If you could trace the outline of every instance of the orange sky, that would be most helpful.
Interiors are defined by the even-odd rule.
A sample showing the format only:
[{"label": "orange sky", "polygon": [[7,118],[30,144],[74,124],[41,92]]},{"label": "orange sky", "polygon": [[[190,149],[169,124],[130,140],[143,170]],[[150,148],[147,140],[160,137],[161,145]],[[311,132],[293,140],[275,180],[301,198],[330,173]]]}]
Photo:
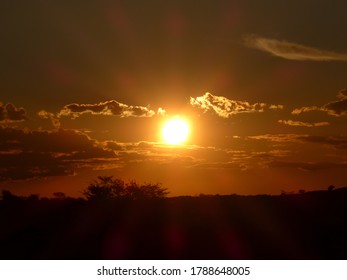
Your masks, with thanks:
[{"label": "orange sky", "polygon": [[[104,1],[84,1],[78,4],[67,1],[53,1],[42,3],[4,4],[0,12],[1,57],[0,88],[0,188],[21,194],[37,193],[48,196],[57,190],[76,197],[97,175],[112,175],[128,180],[159,182],[169,189],[172,195],[193,195],[203,193],[278,194],[282,191],[325,189],[330,185],[347,186],[347,136],[346,132],[347,98],[346,84],[347,42],[341,31],[347,28],[344,13],[347,7],[344,1],[330,3],[323,1],[292,1],[286,4],[275,1],[214,1],[209,3],[192,1],[177,1],[170,3],[159,1]],[[162,127],[169,119],[178,115],[184,117],[190,124],[190,136],[183,145],[171,146],[164,143],[161,134]]]}]

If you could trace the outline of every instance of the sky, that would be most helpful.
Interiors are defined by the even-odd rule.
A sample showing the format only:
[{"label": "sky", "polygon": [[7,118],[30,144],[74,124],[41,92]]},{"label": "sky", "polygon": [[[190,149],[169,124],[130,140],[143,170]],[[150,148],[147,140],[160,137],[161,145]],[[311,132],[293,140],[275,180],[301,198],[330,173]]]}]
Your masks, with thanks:
[{"label": "sky", "polygon": [[[34,194],[49,196],[58,191],[71,196],[81,196],[83,190],[98,176],[108,176],[141,182],[160,183],[170,190],[170,196],[208,194],[276,194],[306,190],[326,189],[330,185],[347,186],[347,48],[345,12],[347,8],[347,1],[324,1],[224,0],[204,1],[190,0],[180,1],[138,0],[116,1],[109,0],[91,1],[52,0],[40,1],[4,0],[0,5],[0,189],[23,195]],[[161,131],[167,121],[180,117],[191,127],[187,140],[180,145],[170,145],[164,141]]]}]

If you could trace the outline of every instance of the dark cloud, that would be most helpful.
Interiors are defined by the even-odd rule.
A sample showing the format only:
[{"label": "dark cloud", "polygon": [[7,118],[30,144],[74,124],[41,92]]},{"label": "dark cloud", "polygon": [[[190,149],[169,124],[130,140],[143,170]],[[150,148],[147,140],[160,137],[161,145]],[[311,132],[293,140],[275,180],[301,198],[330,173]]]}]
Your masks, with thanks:
[{"label": "dark cloud", "polygon": [[340,116],[347,115],[347,89],[342,89],[344,90],[340,90],[339,94],[337,96],[339,100],[331,102],[328,103],[322,106],[310,106],[298,108],[293,110],[291,114],[297,115],[305,112],[314,111],[321,111],[326,112],[330,115],[336,116]]},{"label": "dark cloud", "polygon": [[12,122],[23,121],[28,119],[26,115],[26,111],[22,108],[16,108],[12,103],[8,103],[5,105],[4,106],[1,102],[0,104],[0,122]]},{"label": "dark cloud", "polygon": [[305,60],[314,61],[347,61],[347,53],[338,53],[330,51],[322,50],[282,40],[272,39],[262,37],[254,35],[246,36],[244,39],[246,46],[260,50],[271,54],[275,56],[290,60],[307,61]]},{"label": "dark cloud", "polygon": [[129,142],[125,143],[114,141],[105,141],[100,143],[107,149],[115,151],[137,151],[141,150],[145,151],[156,150],[160,149],[156,143],[157,142],[148,142],[144,141],[136,142]]},{"label": "dark cloud", "polygon": [[134,166],[145,166],[142,164],[160,165],[171,164],[188,167],[196,164],[197,160],[190,153],[192,149],[175,149],[149,142],[125,143],[118,143],[114,141],[108,141],[100,142],[90,138],[89,136],[79,131],[72,130],[36,131],[24,130],[7,127],[0,127],[0,181],[19,180],[41,178],[51,176],[62,176],[73,175],[79,172],[80,169],[85,168],[96,170],[122,168],[126,168],[130,169]]},{"label": "dark cloud", "polygon": [[335,148],[341,150],[347,150],[347,137],[339,136],[341,137],[325,136],[320,136],[307,135],[303,136],[298,136],[297,138],[299,141],[311,143],[315,143],[322,144],[334,147]]},{"label": "dark cloud", "polygon": [[28,179],[41,178],[51,176],[62,176],[73,175],[75,167],[67,162],[60,159],[49,153],[27,152],[21,151],[17,153],[7,154],[1,154],[0,167],[0,181],[17,180],[23,180]]},{"label": "dark cloud", "polygon": [[246,139],[266,141],[282,143],[288,142],[297,143],[313,143],[326,145],[334,148],[340,150],[347,150],[347,137],[343,136],[318,136],[302,134],[265,134],[267,135],[248,136]]},{"label": "dark cloud", "polygon": [[51,131],[39,130],[29,131],[11,128],[0,128],[0,151],[5,150],[19,149],[23,151],[39,152],[68,153],[78,151],[89,151],[99,149],[97,142],[81,132],[73,130],[63,130],[63,129]]},{"label": "dark cloud", "polygon": [[95,168],[99,165],[111,160],[116,161],[115,152],[103,149],[95,140],[91,139],[86,135],[77,131],[69,130],[43,131],[26,131],[18,129],[1,127],[0,130],[0,180],[15,180],[39,178],[50,176],[60,176],[73,175],[77,169],[87,166]]},{"label": "dark cloud", "polygon": [[123,150],[123,149],[122,145],[115,141],[104,141],[103,144],[105,148],[106,149],[116,151]]},{"label": "dark cloud", "polygon": [[241,113],[245,113],[262,112],[266,109],[273,109],[271,110],[283,109],[283,105],[268,105],[264,103],[257,103],[251,104],[247,101],[243,101],[231,100],[225,97],[221,96],[216,96],[208,92],[203,95],[204,96],[199,96],[195,98],[190,97],[190,103],[193,107],[197,107],[204,110],[205,112],[211,110],[215,112],[218,116],[226,118],[230,117],[233,115]]},{"label": "dark cloud", "polygon": [[283,157],[289,154],[291,152],[287,150],[269,150],[271,151],[262,152],[264,151],[258,152],[252,152],[252,158],[261,159],[270,159],[278,157]]},{"label": "dark cloud", "polygon": [[347,115],[347,93],[346,89],[342,89],[337,96],[340,100],[332,102],[329,103],[323,106],[329,114],[337,116],[346,115]]}]

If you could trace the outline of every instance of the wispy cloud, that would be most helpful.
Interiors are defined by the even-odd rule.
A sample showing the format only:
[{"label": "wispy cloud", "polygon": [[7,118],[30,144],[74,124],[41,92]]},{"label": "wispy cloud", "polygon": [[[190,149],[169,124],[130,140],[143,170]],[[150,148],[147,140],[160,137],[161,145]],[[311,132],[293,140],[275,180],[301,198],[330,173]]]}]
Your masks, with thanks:
[{"label": "wispy cloud", "polygon": [[268,163],[269,168],[270,167],[281,168],[292,168],[299,169],[305,171],[312,171],[310,172],[339,168],[345,168],[347,167],[347,163],[345,162],[337,162],[339,163],[333,162],[311,162],[291,161],[273,161]]},{"label": "wispy cloud", "polygon": [[312,123],[299,121],[287,120],[278,120],[279,123],[291,126],[308,127],[317,127],[326,126],[330,124],[327,122],[318,122]]},{"label": "wispy cloud", "polygon": [[303,61],[307,60],[312,61],[347,61],[347,53],[339,53],[331,51],[323,50],[283,40],[271,39],[258,36],[255,35],[245,36],[244,41],[246,46],[260,50],[271,54],[275,56],[290,60],[296,60]]},{"label": "wispy cloud", "polygon": [[3,105],[0,101],[0,122],[14,122],[23,121],[28,119],[26,115],[26,111],[22,108],[16,108],[12,103],[8,103],[5,105]]},{"label": "wispy cloud", "polygon": [[291,142],[299,142],[298,138],[301,137],[305,137],[308,135],[289,134],[262,134],[264,135],[260,135],[248,136],[247,135],[246,140],[252,140],[265,141],[282,143]]},{"label": "wispy cloud", "polygon": [[304,142],[321,144],[329,146],[339,150],[346,150],[347,152],[347,137],[341,136],[321,136],[307,135],[305,136],[301,136],[297,137],[298,140]]},{"label": "wispy cloud", "polygon": [[190,103],[193,107],[197,107],[204,110],[205,112],[210,110],[214,111],[217,115],[221,117],[228,118],[233,115],[241,113],[245,113],[262,112],[266,109],[270,109],[274,110],[283,109],[283,105],[269,105],[265,103],[257,103],[251,104],[247,101],[243,101],[231,100],[225,97],[221,96],[217,96],[208,92],[203,95],[196,97],[190,97]]},{"label": "wispy cloud", "polygon": [[266,134],[264,135],[249,136],[245,139],[264,141],[267,141],[281,143],[312,143],[325,145],[334,148],[338,150],[347,150],[347,137],[341,136],[318,136],[303,134]]},{"label": "wispy cloud", "polygon": [[344,90],[340,90],[339,94],[337,96],[339,100],[331,102],[328,103],[322,106],[310,106],[298,108],[293,110],[291,114],[298,115],[305,112],[314,111],[321,111],[326,112],[330,115],[337,116],[347,115],[347,89],[342,89]]},{"label": "wispy cloud", "polygon": [[248,167],[246,164],[238,162],[234,162],[232,161],[230,162],[215,162],[203,163],[199,163],[193,166],[194,168],[207,169],[213,169],[217,170],[224,169],[238,169],[244,171],[248,169]]}]

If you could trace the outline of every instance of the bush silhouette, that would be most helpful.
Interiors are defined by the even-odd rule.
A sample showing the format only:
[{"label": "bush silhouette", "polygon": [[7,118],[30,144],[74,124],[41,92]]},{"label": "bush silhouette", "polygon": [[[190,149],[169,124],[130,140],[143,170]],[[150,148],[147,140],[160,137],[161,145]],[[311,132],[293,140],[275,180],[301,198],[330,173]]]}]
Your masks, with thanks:
[{"label": "bush silhouette", "polygon": [[328,191],[331,191],[335,189],[335,186],[334,185],[330,185],[328,188]]},{"label": "bush silhouette", "polygon": [[113,176],[98,176],[96,180],[90,184],[83,192],[83,195],[89,200],[104,200],[102,201],[110,200],[123,199],[134,200],[154,198],[161,198],[165,197],[168,193],[167,189],[158,184],[145,183],[140,185],[135,181],[130,181],[129,183],[125,183],[122,179],[114,179]]},{"label": "bush silhouette", "polygon": [[54,199],[61,200],[67,199],[66,198],[66,197],[65,193],[61,192],[54,192],[53,195]]},{"label": "bush silhouette", "polygon": [[22,200],[22,198],[13,194],[9,191],[7,190],[3,190],[2,193],[1,197],[4,202],[11,203],[17,202]]}]

